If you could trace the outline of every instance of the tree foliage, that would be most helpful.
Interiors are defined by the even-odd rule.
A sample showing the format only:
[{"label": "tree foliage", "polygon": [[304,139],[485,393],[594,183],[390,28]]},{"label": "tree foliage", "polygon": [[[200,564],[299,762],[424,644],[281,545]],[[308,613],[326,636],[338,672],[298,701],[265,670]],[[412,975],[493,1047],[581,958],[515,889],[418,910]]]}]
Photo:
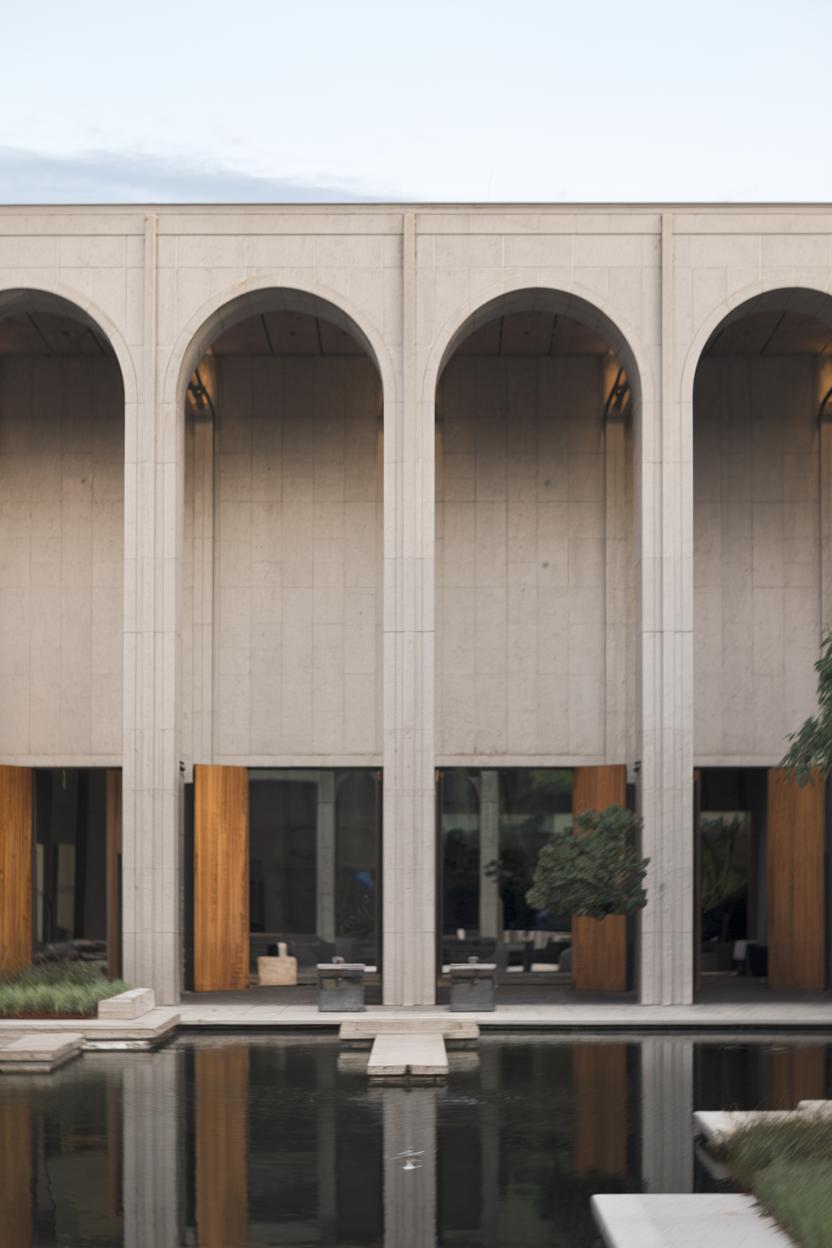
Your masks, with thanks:
[{"label": "tree foliage", "polygon": [[575,827],[556,830],[541,851],[534,872],[532,885],[526,895],[528,903],[538,910],[547,909],[556,914],[602,919],[611,914],[629,914],[646,906],[647,896],[643,885],[649,860],[639,857],[637,841],[642,822],[638,816],[618,805],[612,805],[601,811],[587,811],[575,816]]},{"label": "tree foliage", "polygon": [[818,709],[815,715],[807,719],[798,731],[788,735],[789,748],[780,765],[791,771],[801,786],[809,783],[818,771],[824,782],[832,772],[832,633],[822,643],[821,656],[815,664],[815,669],[818,674],[817,693]]}]

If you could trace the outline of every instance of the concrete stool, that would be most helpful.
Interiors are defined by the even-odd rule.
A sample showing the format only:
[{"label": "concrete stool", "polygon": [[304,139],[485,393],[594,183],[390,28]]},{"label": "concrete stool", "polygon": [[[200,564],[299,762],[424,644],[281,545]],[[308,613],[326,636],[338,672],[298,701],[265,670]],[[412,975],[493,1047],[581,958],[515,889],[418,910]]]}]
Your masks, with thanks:
[{"label": "concrete stool", "polygon": [[450,1011],[485,1011],[490,1012],[495,1010],[496,975],[496,963],[480,963],[477,958],[471,956],[466,963],[451,964],[449,968],[451,980]]},{"label": "concrete stool", "polygon": [[364,1010],[364,983],[365,965],[361,963],[346,963],[341,959],[335,958],[332,963],[317,964],[319,1000],[318,1007],[321,1012],[351,1012]]}]

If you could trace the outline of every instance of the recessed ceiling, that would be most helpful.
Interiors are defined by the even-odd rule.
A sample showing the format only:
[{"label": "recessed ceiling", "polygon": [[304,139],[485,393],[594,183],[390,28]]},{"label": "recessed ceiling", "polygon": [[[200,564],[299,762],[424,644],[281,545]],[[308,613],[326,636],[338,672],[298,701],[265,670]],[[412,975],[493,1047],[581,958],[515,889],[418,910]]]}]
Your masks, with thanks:
[{"label": "recessed ceiling", "polygon": [[212,345],[212,354],[220,356],[360,356],[365,354],[363,346],[345,330],[322,318],[308,314],[280,310],[249,317],[233,326],[218,337]]},{"label": "recessed ceiling", "polygon": [[8,315],[0,320],[0,356],[14,355],[48,357],[98,357],[112,355],[109,345],[92,327],[73,317],[37,310]]},{"label": "recessed ceiling", "polygon": [[786,288],[768,292],[736,308],[717,328],[709,339],[704,353],[719,356],[753,355],[772,356],[832,356],[832,299],[821,292]]},{"label": "recessed ceiling", "polygon": [[566,315],[537,310],[525,312],[516,312],[497,317],[478,328],[458,345],[455,354],[462,356],[546,357],[551,356],[608,356],[612,347],[597,331]]}]

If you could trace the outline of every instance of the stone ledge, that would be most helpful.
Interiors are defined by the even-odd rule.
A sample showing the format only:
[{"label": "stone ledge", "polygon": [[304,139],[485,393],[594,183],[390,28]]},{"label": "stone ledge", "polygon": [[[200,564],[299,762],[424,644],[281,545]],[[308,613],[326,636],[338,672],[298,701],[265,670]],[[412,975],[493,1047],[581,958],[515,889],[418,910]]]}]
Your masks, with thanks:
[{"label": "stone ledge", "polygon": [[358,1020],[340,1023],[339,1038],[343,1042],[372,1041],[378,1036],[395,1035],[438,1035],[447,1041],[465,1041],[479,1039],[480,1029],[476,1022],[437,1015],[422,1018],[382,1018],[366,1016]]},{"label": "stone ledge", "polygon": [[57,1034],[78,1033],[82,1036],[84,1049],[153,1049],[174,1032],[180,1021],[179,1010],[168,1007],[157,1007],[135,1020],[88,1018],[62,1020],[58,1019],[28,1020],[6,1019],[0,1021],[0,1043],[16,1036],[42,1034],[51,1032]]},{"label": "stone ledge", "polygon": [[793,1120],[804,1120],[809,1117],[832,1118],[832,1101],[824,1100],[800,1101],[796,1110],[703,1111],[694,1111],[694,1135],[703,1137],[707,1144],[719,1144],[724,1141],[738,1129],[751,1125]]},{"label": "stone ledge", "polygon": [[134,1019],[142,1016],[155,1009],[155,995],[152,989],[142,988],[134,988],[102,1000],[98,1004],[97,1014],[99,1019]]},{"label": "stone ledge", "polygon": [[84,1036],[78,1032],[60,1031],[20,1035],[0,1045],[0,1073],[49,1073],[81,1054]]},{"label": "stone ledge", "polygon": [[762,1215],[752,1196],[738,1194],[707,1193],[703,1194],[635,1195],[592,1195],[591,1210],[606,1248],[700,1248],[704,1243],[710,1248],[794,1248],[793,1241],[770,1219]]}]

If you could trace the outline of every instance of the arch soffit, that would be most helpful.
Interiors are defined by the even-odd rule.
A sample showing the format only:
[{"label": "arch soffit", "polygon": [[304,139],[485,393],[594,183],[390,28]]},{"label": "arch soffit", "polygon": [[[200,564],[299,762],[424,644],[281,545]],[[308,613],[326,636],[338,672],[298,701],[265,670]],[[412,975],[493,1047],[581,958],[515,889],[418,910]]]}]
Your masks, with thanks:
[{"label": "arch soffit", "polygon": [[649,406],[653,399],[653,372],[646,349],[639,336],[623,316],[595,291],[574,283],[567,288],[544,285],[499,283],[460,306],[446,322],[435,339],[427,358],[422,381],[422,401],[432,403],[443,369],[461,341],[482,324],[505,312],[519,311],[554,310],[570,315],[607,335],[612,346],[618,349],[635,374],[633,380],[638,388],[641,408]]},{"label": "arch soffit", "polygon": [[182,329],[173,347],[166,367],[162,393],[163,402],[179,406],[192,373],[207,349],[221,332],[260,312],[282,310],[320,316],[326,308],[326,318],[356,337],[376,367],[381,379],[385,404],[393,403],[396,394],[395,371],[388,350],[378,330],[339,293],[316,283],[287,283],[275,274],[235,283],[204,303]]},{"label": "arch soffit", "polygon": [[132,355],[120,331],[108,315],[90,300],[84,293],[62,283],[51,281],[40,281],[36,284],[18,285],[0,289],[0,316],[14,310],[18,306],[54,312],[54,301],[58,300],[69,306],[66,311],[70,314],[74,311],[81,314],[78,319],[88,322],[106,338],[118,362],[123,386],[125,405],[138,403],[138,386],[135,365]]},{"label": "arch soffit", "polygon": [[680,396],[682,402],[692,404],[696,371],[710,337],[728,317],[759,297],[781,291],[785,296],[783,307],[803,312],[825,313],[820,319],[828,319],[832,327],[832,287],[825,289],[819,285],[806,285],[805,272],[799,275],[788,270],[778,270],[775,275],[755,281],[728,296],[707,314],[695,332],[687,351],[680,376]]}]

